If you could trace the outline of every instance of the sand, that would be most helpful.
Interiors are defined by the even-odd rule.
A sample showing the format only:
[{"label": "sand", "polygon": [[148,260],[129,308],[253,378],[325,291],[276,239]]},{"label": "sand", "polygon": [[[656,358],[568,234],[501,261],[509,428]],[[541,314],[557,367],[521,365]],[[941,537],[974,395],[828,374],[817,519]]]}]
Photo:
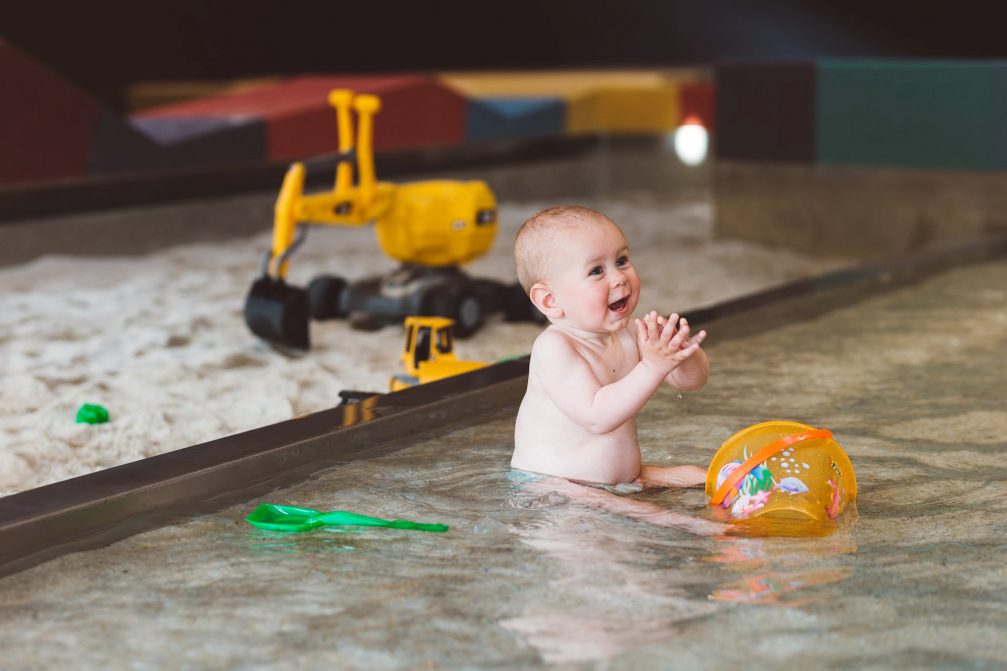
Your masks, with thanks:
[{"label": "sand", "polygon": [[[266,229],[260,235],[220,243],[177,246],[139,257],[46,256],[26,264],[0,269],[0,492],[2,496],[337,406],[341,389],[387,391],[389,377],[399,370],[402,328],[393,325],[376,332],[353,331],[343,320],[311,324],[312,352],[297,359],[278,353],[251,335],[242,318],[243,301],[270,238]],[[639,311],[655,309],[665,312],[687,310],[838,267],[846,260],[815,258],[738,240],[714,239],[712,205],[709,201],[665,202],[644,195],[585,202],[604,211],[623,227],[644,286]],[[318,273],[336,273],[352,280],[393,269],[395,263],[383,255],[371,229],[314,228],[295,259],[290,280],[302,284]],[[459,357],[489,361],[527,352],[541,328],[532,324],[512,324],[495,317],[473,338],[457,343]],[[472,275],[514,281],[509,247],[522,220],[550,202],[505,202],[501,204],[501,231],[492,252],[467,267]],[[96,425],[75,423],[76,412],[83,402],[106,406],[112,420]]]}]

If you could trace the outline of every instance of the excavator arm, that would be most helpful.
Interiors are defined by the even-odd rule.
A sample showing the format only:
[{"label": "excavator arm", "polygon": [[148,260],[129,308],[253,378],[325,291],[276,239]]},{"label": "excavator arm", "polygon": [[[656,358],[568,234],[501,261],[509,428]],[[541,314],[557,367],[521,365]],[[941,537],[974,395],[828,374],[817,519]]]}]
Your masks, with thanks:
[{"label": "excavator arm", "polygon": [[[304,239],[306,223],[348,226],[365,226],[377,220],[392,206],[396,191],[394,185],[376,181],[373,157],[373,117],[380,111],[380,100],[374,95],[357,95],[347,90],[335,90],[329,93],[329,102],[335,111],[339,140],[335,181],[331,191],[305,195],[306,166],[300,162],[293,163],[288,169],[275,204],[272,242],[263,259],[261,276],[253,283],[245,302],[245,321],[254,334],[278,346],[296,349],[309,349],[308,325],[310,320],[307,291],[286,283],[290,257]],[[354,146],[352,114],[357,113],[357,138]],[[358,178],[354,185],[354,171]]]},{"label": "excavator arm", "polygon": [[[380,100],[374,95],[356,95],[346,90],[333,90],[328,99],[335,110],[340,143],[334,188],[330,191],[304,195],[306,169],[303,163],[297,162],[291,165],[286,174],[274,208],[273,238],[266,273],[276,279],[286,279],[288,260],[298,241],[298,226],[305,224],[321,224],[358,227],[372,224],[391,208],[396,189],[392,183],[376,182],[373,157],[373,118],[380,110]],[[351,107],[357,114],[357,140],[354,148]],[[360,183],[353,185],[354,166],[357,170]]]}]

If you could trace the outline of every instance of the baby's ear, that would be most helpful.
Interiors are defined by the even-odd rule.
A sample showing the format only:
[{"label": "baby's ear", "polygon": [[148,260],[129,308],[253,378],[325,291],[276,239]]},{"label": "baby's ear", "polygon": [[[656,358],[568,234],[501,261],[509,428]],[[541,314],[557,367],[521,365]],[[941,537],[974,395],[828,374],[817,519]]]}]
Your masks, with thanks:
[{"label": "baby's ear", "polygon": [[533,285],[529,291],[529,297],[538,310],[550,320],[558,319],[563,316],[563,311],[558,305],[554,295],[548,285],[542,282],[538,282]]}]

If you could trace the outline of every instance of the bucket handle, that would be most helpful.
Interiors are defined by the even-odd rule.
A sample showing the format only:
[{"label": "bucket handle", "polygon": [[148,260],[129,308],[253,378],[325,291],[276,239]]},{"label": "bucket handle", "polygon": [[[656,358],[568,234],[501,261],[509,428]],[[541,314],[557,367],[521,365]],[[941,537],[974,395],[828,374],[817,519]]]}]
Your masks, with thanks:
[{"label": "bucket handle", "polygon": [[749,457],[738,467],[729,474],[710,500],[710,505],[719,505],[724,501],[730,491],[752,470],[759,464],[763,462],[777,452],[788,446],[801,441],[819,438],[828,439],[832,437],[831,431],[827,429],[815,429],[807,431],[790,434],[774,441],[757,451]]}]

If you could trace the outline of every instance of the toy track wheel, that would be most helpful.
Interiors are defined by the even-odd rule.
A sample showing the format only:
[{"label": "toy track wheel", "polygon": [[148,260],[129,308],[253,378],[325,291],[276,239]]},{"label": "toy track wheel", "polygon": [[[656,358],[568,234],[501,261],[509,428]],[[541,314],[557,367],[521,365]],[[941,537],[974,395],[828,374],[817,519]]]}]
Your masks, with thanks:
[{"label": "toy track wheel", "polygon": [[504,298],[504,309],[505,319],[510,322],[530,321],[537,324],[545,324],[548,320],[531,301],[519,284],[514,284],[506,290]]},{"label": "toy track wheel", "polygon": [[485,314],[483,305],[477,295],[468,291],[462,291],[457,293],[445,291],[435,291],[428,297],[426,313],[432,315],[448,317],[454,320],[454,335],[458,338],[465,338],[471,336],[481,328]]},{"label": "toy track wheel", "polygon": [[457,337],[462,338],[468,337],[478,331],[482,326],[484,315],[482,303],[476,295],[466,292],[458,296],[456,302],[454,331]]},{"label": "toy track wheel", "polygon": [[346,286],[345,280],[337,276],[321,275],[312,279],[307,289],[310,317],[315,320],[326,320],[340,318],[345,316],[340,307],[340,298]]}]

